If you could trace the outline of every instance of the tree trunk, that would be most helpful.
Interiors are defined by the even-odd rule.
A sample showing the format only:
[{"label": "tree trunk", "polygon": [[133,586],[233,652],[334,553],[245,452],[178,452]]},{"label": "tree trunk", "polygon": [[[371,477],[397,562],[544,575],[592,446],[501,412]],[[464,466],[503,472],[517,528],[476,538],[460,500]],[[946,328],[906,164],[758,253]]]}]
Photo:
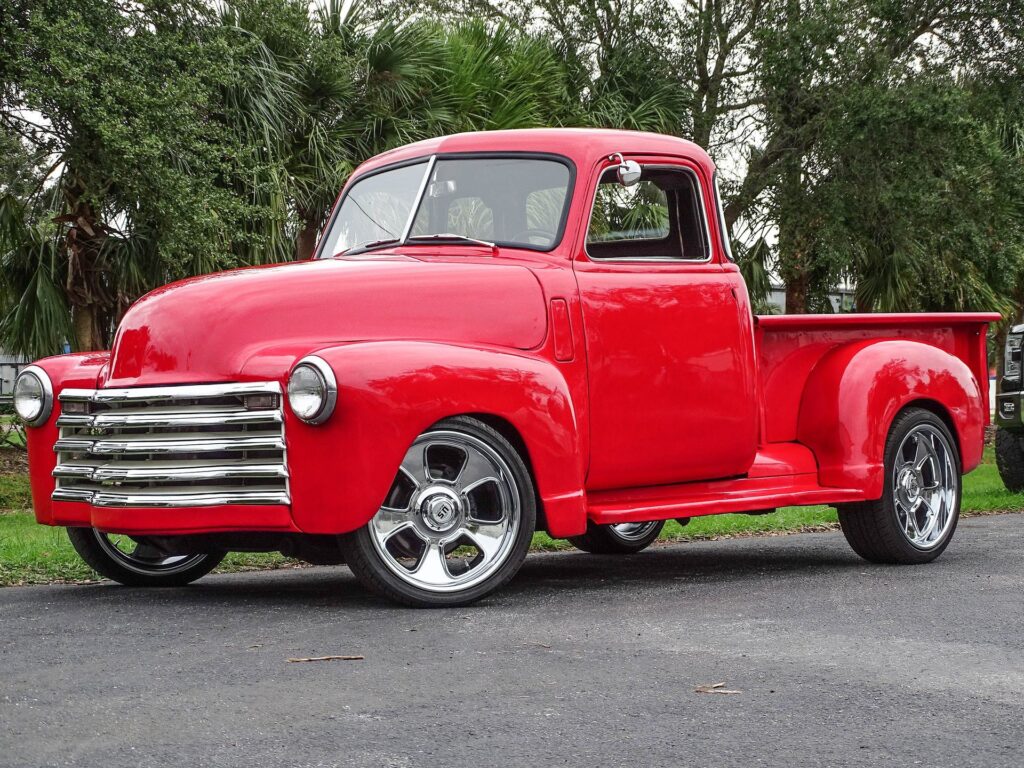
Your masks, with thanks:
[{"label": "tree trunk", "polygon": [[105,347],[103,336],[100,326],[99,314],[95,305],[74,306],[72,311],[73,327],[75,336],[74,343],[74,349],[79,352],[100,350]]},{"label": "tree trunk", "polygon": [[295,259],[300,261],[312,258],[316,245],[319,228],[318,222],[314,220],[304,219],[301,229],[296,240]]},{"label": "tree trunk", "polygon": [[787,281],[786,285],[785,314],[803,314],[807,312],[807,305],[808,283],[806,274],[800,274]]},{"label": "tree trunk", "polygon": [[107,348],[109,340],[107,336],[112,320],[112,311],[116,304],[112,277],[103,257],[103,246],[109,230],[99,221],[94,207],[88,197],[85,186],[72,171],[67,171],[67,179],[62,190],[68,212],[55,218],[56,223],[68,225],[65,235],[65,245],[68,256],[68,271],[65,286],[66,295],[72,310],[72,319],[75,338],[69,341],[74,343],[76,351],[93,351]]}]

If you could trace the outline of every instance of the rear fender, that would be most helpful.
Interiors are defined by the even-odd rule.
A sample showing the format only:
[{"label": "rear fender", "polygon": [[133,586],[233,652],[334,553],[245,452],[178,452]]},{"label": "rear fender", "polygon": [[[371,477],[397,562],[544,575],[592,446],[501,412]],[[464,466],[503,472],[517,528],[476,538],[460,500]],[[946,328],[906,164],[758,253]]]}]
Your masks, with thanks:
[{"label": "rear fender", "polygon": [[385,499],[409,445],[431,425],[449,416],[475,413],[501,417],[518,431],[527,449],[550,533],[559,537],[581,534],[586,528],[583,457],[574,407],[565,379],[556,367],[543,359],[503,351],[416,341],[386,341],[343,344],[315,351],[334,369],[340,391],[334,415],[321,426],[309,426],[287,411],[286,426],[294,520],[301,530],[312,533],[341,533],[359,528],[370,520]]},{"label": "rear fender", "polygon": [[883,458],[888,432],[895,416],[910,403],[920,402],[945,415],[960,448],[964,472],[969,472],[981,462],[985,419],[983,394],[975,377],[966,364],[956,357],[932,345],[906,340],[886,340],[853,343],[840,346],[823,356],[809,376],[800,405],[797,440],[813,450],[819,465],[819,481],[822,485],[863,490],[868,499],[882,496],[884,477]]}]

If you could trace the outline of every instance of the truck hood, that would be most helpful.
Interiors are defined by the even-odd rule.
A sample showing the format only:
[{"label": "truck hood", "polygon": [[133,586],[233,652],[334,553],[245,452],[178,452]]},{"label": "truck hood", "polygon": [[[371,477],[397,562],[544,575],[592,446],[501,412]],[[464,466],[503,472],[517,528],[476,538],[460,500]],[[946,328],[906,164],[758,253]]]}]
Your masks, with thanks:
[{"label": "truck hood", "polygon": [[546,314],[542,291],[536,278],[526,267],[496,263],[425,261],[402,257],[365,260],[334,259],[236,270],[174,283],[144,296],[126,313],[115,339],[106,387],[229,381],[238,378],[281,378],[300,356],[333,343],[367,340],[409,339],[493,345],[526,350],[542,344],[546,331]]}]

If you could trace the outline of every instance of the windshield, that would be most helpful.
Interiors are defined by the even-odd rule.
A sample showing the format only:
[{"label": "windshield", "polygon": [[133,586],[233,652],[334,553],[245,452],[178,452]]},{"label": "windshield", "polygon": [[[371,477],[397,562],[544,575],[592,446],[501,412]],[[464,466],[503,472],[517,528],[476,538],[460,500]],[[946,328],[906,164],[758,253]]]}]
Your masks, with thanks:
[{"label": "windshield", "polygon": [[375,173],[355,183],[346,194],[325,238],[319,257],[329,257],[356,248],[366,248],[408,241],[427,243],[451,238],[452,243],[476,241],[548,251],[560,240],[568,201],[571,170],[561,161],[520,157],[438,158]]}]

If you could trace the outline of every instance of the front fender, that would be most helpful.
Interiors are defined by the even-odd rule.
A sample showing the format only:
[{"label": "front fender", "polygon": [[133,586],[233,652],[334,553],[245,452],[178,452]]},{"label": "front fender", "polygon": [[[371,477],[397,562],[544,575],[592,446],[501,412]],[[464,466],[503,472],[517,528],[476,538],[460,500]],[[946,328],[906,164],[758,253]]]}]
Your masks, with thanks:
[{"label": "front fender", "polygon": [[318,350],[314,353],[329,363],[338,379],[339,396],[335,412],[325,424],[313,427],[286,413],[286,434],[294,520],[299,529],[312,533],[340,533],[354,530],[367,523],[379,508],[391,486],[400,463],[412,441],[435,422],[453,415],[479,413],[500,417],[513,425],[524,440],[550,531],[555,537],[581,534],[586,528],[583,455],[574,404],[564,377],[554,365],[542,359],[506,351],[416,341],[383,341],[343,344]]},{"label": "front fender", "polygon": [[35,427],[27,427],[26,433],[31,493],[35,516],[38,522],[50,525],[89,524],[89,509],[84,505],[65,505],[79,516],[62,516],[56,513],[51,498],[55,484],[52,474],[57,458],[53,448],[60,434],[56,422],[61,412],[58,398],[62,390],[69,388],[81,388],[92,389],[99,385],[102,372],[109,359],[109,352],[88,352],[60,355],[42,359],[33,364],[45,371],[53,384],[55,402],[53,410],[45,423]]},{"label": "front fender", "polygon": [[967,365],[958,358],[934,346],[909,340],[861,341],[840,346],[823,356],[809,376],[800,405],[796,439],[814,451],[819,467],[819,481],[822,485],[863,490],[867,498],[880,498],[884,480],[883,462],[886,438],[893,419],[908,404],[919,401],[939,406],[951,419],[954,436],[960,445],[964,473],[981,463],[985,419],[984,399],[977,380]]}]

